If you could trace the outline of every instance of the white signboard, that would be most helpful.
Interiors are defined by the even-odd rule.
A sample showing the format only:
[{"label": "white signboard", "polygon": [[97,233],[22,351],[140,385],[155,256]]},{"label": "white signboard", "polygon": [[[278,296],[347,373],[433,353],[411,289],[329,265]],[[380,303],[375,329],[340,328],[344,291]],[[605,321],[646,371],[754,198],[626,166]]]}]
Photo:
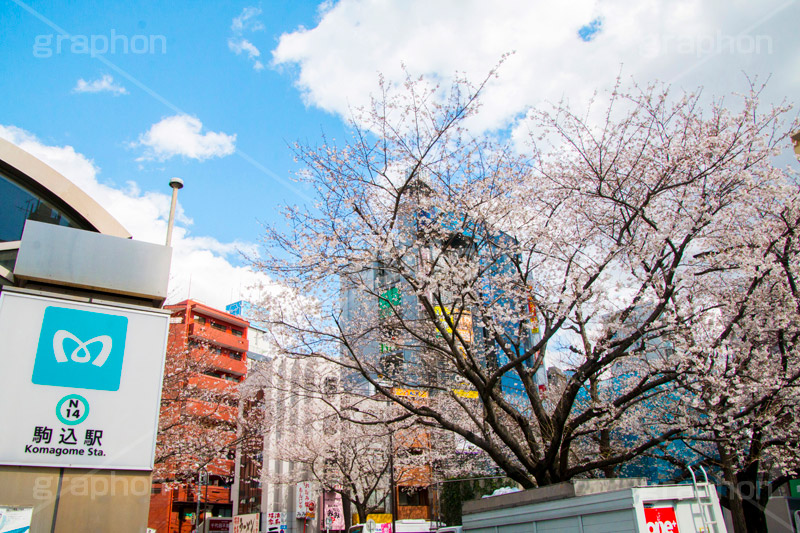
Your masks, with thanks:
[{"label": "white signboard", "polygon": [[33,511],[33,507],[10,507],[0,506],[0,533],[29,533],[32,520]]},{"label": "white signboard", "polygon": [[259,533],[259,514],[254,513],[252,514],[238,515],[233,518],[233,533]]},{"label": "white signboard", "polygon": [[280,512],[267,512],[266,515],[266,520],[267,532],[278,532],[282,529],[286,529],[286,518],[284,513]]},{"label": "white signboard", "polygon": [[0,464],[84,468],[152,470],[169,315],[159,312],[85,303],[6,291],[0,294],[0,403],[3,407]]},{"label": "white signboard", "polygon": [[312,494],[312,484],[309,482],[301,482],[296,484],[296,492],[295,496],[296,506],[296,519],[315,519],[315,508],[316,494]]}]

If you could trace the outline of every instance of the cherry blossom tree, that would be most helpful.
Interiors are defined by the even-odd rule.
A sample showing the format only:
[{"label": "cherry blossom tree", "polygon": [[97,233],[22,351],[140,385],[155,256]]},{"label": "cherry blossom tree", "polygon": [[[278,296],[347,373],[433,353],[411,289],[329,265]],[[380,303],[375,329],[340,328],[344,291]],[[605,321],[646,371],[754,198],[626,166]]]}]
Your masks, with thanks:
[{"label": "cherry blossom tree", "polygon": [[310,361],[274,360],[259,369],[257,381],[263,388],[265,455],[268,461],[281,461],[293,465],[279,471],[266,466],[261,479],[269,483],[290,485],[303,481],[313,481],[326,492],[338,492],[354,509],[362,521],[369,514],[392,509],[392,480],[395,484],[430,485],[432,470],[423,466],[430,461],[430,444],[427,431],[415,426],[414,421],[404,416],[397,416],[397,408],[383,399],[350,394],[340,389],[339,366]]},{"label": "cherry blossom tree", "polygon": [[[766,531],[764,509],[770,496],[800,470],[800,430],[796,426],[800,369],[796,356],[800,329],[800,304],[797,275],[799,266],[797,237],[800,220],[797,196],[787,199],[777,196],[769,201],[759,203],[759,216],[744,220],[754,226],[720,239],[715,254],[698,258],[706,264],[701,277],[713,277],[697,285],[692,296],[695,306],[716,306],[716,319],[690,331],[679,340],[680,349],[695,353],[688,361],[686,375],[686,401],[691,404],[690,415],[696,422],[690,435],[691,446],[719,473],[720,481],[728,489],[725,499],[732,511],[736,531]],[[751,252],[742,255],[743,248]]]},{"label": "cherry blossom tree", "polygon": [[[276,301],[269,318],[272,330],[286,339],[282,353],[336,363],[350,379],[351,393],[381,396],[402,409],[402,416],[424,427],[448,431],[481,450],[512,479],[524,487],[542,486],[578,477],[615,475],[620,467],[680,440],[704,439],[734,457],[718,459],[736,474],[765,463],[740,460],[743,438],[762,447],[773,440],[764,431],[787,437],[786,450],[798,448],[788,420],[796,414],[797,367],[794,234],[798,188],[791,174],[771,163],[787,142],[784,108],[760,109],[758,89],[734,99],[706,101],[701,94],[675,94],[663,86],[617,88],[582,114],[563,103],[529,111],[519,124],[532,132],[524,146],[503,132],[473,134],[468,125],[478,111],[481,91],[495,73],[480,85],[460,80],[448,91],[410,78],[402,88],[384,84],[382,96],[352,118],[353,138],[341,146],[325,138],[321,147],[297,145],[297,158],[305,165],[299,179],[317,195],[315,205],[286,207],[288,229],[267,229],[267,255],[257,266],[315,303],[300,312]],[[540,378],[545,362],[560,369],[562,378],[545,386]],[[397,391],[426,391],[430,401],[420,403]],[[772,461],[782,477],[791,473],[791,461]]]},{"label": "cherry blossom tree", "polygon": [[[166,356],[162,389],[161,406],[154,464],[154,479],[169,481],[193,481],[197,479],[198,469],[205,468],[220,475],[227,475],[227,463],[232,457],[237,446],[251,454],[257,445],[260,449],[260,436],[262,413],[250,397],[256,391],[240,391],[240,383],[218,380],[208,380],[204,383],[199,383],[212,368],[212,354],[204,344],[186,346],[177,339],[171,337]],[[240,399],[245,403],[239,408]]]}]

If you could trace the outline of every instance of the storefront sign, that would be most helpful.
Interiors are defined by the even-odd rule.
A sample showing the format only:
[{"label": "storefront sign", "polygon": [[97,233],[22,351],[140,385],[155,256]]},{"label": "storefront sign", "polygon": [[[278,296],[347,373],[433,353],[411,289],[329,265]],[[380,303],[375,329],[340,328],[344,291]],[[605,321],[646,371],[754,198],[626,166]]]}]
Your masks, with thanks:
[{"label": "storefront sign", "polygon": [[282,529],[286,529],[286,518],[284,513],[280,512],[269,512],[265,514],[266,518],[267,532],[278,532]]},{"label": "storefront sign", "polygon": [[301,482],[296,485],[296,519],[315,519],[315,502],[317,498],[317,494],[312,494],[312,484],[309,482]]},{"label": "storefront sign", "polygon": [[397,396],[413,398],[428,398],[429,394],[428,391],[424,391],[412,389],[407,389],[395,388],[391,391]]},{"label": "storefront sign", "polygon": [[233,533],[258,533],[259,529],[259,513],[254,513],[252,514],[238,515],[233,518]]}]

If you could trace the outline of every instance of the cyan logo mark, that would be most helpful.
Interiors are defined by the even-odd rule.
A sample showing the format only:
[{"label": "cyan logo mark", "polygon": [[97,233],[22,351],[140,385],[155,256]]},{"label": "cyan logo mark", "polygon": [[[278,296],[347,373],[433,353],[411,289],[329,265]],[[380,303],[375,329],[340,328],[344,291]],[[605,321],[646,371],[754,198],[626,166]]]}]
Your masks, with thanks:
[{"label": "cyan logo mark", "polygon": [[127,318],[114,315],[49,306],[45,310],[34,366],[32,382],[36,384],[89,389],[115,391],[119,389],[127,329]]}]

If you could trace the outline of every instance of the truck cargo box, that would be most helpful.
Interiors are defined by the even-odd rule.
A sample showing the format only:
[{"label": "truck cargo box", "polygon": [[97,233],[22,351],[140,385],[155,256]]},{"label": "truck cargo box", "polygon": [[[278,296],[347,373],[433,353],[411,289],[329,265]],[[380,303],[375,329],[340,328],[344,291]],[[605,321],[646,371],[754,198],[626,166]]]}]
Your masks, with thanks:
[{"label": "truck cargo box", "polygon": [[645,479],[600,479],[596,480],[577,480],[540,488],[471,501],[464,503],[462,520],[464,533],[542,533],[547,532],[572,533],[726,533],[725,526],[715,487],[708,483],[647,486]]}]

